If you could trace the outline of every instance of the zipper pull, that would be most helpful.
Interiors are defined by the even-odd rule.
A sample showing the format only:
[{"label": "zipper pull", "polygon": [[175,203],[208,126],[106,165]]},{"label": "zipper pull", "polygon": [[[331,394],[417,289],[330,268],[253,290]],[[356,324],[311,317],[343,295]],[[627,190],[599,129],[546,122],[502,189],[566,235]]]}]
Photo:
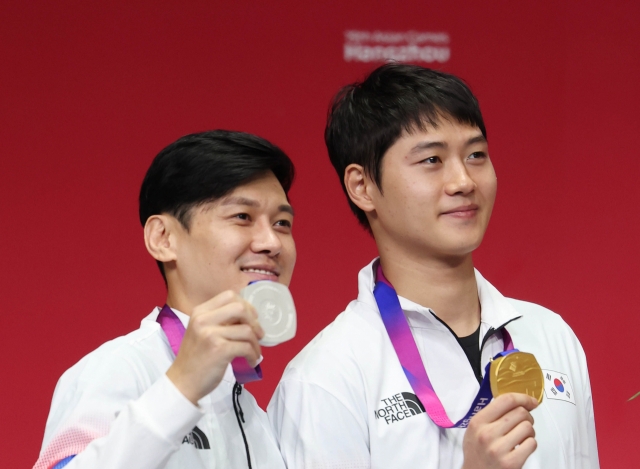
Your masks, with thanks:
[{"label": "zipper pull", "polygon": [[242,387],[239,383],[235,382],[237,383],[234,386],[235,397],[237,404],[238,409],[238,413],[242,422],[245,423],[244,416],[240,403],[239,396],[241,395],[242,391]]}]

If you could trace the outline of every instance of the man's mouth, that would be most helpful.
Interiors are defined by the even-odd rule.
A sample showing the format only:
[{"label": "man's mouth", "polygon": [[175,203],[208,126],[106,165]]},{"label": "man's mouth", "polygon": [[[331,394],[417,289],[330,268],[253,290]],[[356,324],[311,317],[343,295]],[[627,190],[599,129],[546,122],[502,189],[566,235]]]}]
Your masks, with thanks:
[{"label": "man's mouth", "polygon": [[456,213],[473,212],[477,211],[479,207],[478,206],[477,204],[467,204],[469,205],[464,205],[451,209],[447,211],[443,212],[443,214],[452,214]]},{"label": "man's mouth", "polygon": [[466,219],[475,217],[479,210],[479,206],[476,204],[468,204],[451,209],[442,213],[442,215],[447,215],[456,218]]},{"label": "man's mouth", "polygon": [[247,273],[270,276],[279,276],[278,272],[274,270],[263,268],[249,267],[247,268],[241,268],[242,271],[246,273]]}]

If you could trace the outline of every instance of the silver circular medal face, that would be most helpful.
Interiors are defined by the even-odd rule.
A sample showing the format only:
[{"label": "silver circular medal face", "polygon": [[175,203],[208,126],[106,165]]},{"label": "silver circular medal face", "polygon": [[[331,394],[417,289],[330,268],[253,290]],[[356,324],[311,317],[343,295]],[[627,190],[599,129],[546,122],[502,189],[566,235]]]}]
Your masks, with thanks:
[{"label": "silver circular medal face", "polygon": [[241,292],[241,296],[252,304],[257,310],[259,322],[266,335],[260,340],[260,345],[273,346],[289,340],[295,336],[296,328],[296,313],[295,308],[291,294],[287,287],[276,282],[266,281],[258,281],[244,288]]}]

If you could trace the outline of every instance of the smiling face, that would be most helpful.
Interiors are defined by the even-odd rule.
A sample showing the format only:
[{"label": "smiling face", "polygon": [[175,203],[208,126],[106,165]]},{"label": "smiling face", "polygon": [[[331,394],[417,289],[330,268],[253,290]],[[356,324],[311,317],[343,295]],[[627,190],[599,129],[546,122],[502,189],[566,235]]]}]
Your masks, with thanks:
[{"label": "smiling face", "polygon": [[175,247],[175,261],[165,263],[169,294],[187,299],[188,303],[193,306],[200,304],[229,289],[238,292],[250,282],[256,280],[272,280],[286,285],[290,283],[296,257],[296,251],[292,234],[293,212],[282,187],[274,175],[270,172],[265,175],[240,186],[222,198],[192,209],[188,231],[174,219],[173,228]]},{"label": "smiling face", "polygon": [[417,129],[411,133],[404,133],[388,150],[383,157],[381,169],[381,191],[373,184],[369,184],[367,192],[372,204],[365,209],[380,251],[391,249],[415,257],[430,257],[443,258],[466,256],[480,245],[488,224],[496,195],[497,180],[488,152],[487,142],[478,128],[442,118],[437,127],[426,126],[424,131]]}]

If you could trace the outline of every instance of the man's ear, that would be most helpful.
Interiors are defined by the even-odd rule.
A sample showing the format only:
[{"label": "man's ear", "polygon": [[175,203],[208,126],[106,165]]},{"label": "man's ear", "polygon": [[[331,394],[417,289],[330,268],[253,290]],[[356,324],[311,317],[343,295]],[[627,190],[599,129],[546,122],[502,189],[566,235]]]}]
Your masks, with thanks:
[{"label": "man's ear", "polygon": [[167,215],[153,215],[147,219],[144,228],[144,239],[146,248],[152,257],[158,261],[163,262],[170,262],[176,260],[176,244],[177,240],[174,232],[177,220]]},{"label": "man's ear", "polygon": [[344,182],[347,193],[352,202],[358,207],[365,212],[371,212],[375,210],[375,206],[371,194],[372,191],[378,191],[377,187],[373,181],[368,176],[361,165],[351,164],[345,169],[344,178]]}]

